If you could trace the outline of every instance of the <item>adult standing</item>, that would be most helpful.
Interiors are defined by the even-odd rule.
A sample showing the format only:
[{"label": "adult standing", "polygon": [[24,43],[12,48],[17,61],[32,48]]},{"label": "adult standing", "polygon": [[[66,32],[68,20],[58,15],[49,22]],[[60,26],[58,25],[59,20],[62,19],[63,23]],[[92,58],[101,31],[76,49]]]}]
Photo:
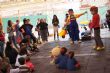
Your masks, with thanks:
[{"label": "adult standing", "polygon": [[109,30],[110,32],[110,10],[107,10],[106,19],[106,21],[108,25]]},{"label": "adult standing", "polygon": [[14,32],[13,24],[11,20],[8,20],[8,25],[7,30],[9,42],[12,42],[17,49],[19,49],[19,47],[18,47],[15,39]]},{"label": "adult standing", "polygon": [[4,48],[5,40],[5,34],[3,32],[3,27],[1,22],[0,25],[0,56],[3,57]]},{"label": "adult standing", "polygon": [[40,32],[40,34],[43,42],[47,42],[48,40],[48,30],[47,32],[48,28],[48,24],[43,21],[43,19],[41,19],[39,25],[38,23],[37,28],[40,28],[38,29]]},{"label": "adult standing", "polygon": [[58,29],[59,25],[59,20],[57,16],[55,15],[54,14],[52,21],[54,32],[54,40],[56,40],[56,34],[57,36],[58,41],[59,39]]},{"label": "adult standing", "polygon": [[24,38],[28,36],[30,36],[30,38],[34,41],[32,42],[36,43],[36,38],[33,34],[32,31],[33,25],[30,24],[30,20],[28,19],[29,20],[25,19],[23,21],[24,24],[20,27],[20,30],[23,34]]},{"label": "adult standing", "polygon": [[[47,23],[47,22],[46,18],[43,19],[44,23],[48,24]],[[49,37],[49,29],[47,27],[47,34]]]},{"label": "adult standing", "polygon": [[19,43],[20,43],[20,42],[23,38],[23,36],[21,32],[19,30],[20,26],[19,25],[20,21],[18,20],[16,20],[15,30],[16,34],[16,42]]},{"label": "adult standing", "polygon": [[41,37],[40,32],[41,31],[37,30],[41,28],[37,28],[37,26],[40,22],[40,18],[39,20],[38,18],[36,28],[35,29],[38,33],[38,39],[39,41]]},{"label": "adult standing", "polygon": [[85,12],[81,14],[75,15],[73,9],[70,9],[68,10],[69,16],[67,20],[66,25],[69,25],[69,34],[72,41],[71,44],[75,43],[73,42],[76,41],[80,42],[79,35],[79,29],[78,24],[76,18],[78,18],[88,12]]}]

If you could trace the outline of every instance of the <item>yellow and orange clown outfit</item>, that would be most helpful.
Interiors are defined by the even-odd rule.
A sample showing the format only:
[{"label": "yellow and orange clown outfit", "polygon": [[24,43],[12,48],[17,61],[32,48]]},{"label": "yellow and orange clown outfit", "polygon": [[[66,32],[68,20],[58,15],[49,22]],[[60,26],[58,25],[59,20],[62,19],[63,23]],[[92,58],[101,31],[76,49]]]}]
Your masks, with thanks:
[{"label": "yellow and orange clown outfit", "polygon": [[[69,17],[68,17],[66,22],[66,26],[68,26],[68,31],[69,35],[73,42],[74,41],[78,41],[79,39],[79,29],[78,24],[76,20],[78,18],[86,13],[85,11],[85,13],[77,14],[69,15]],[[62,32],[60,36],[63,35],[61,36],[65,36],[67,32],[65,31],[67,30],[62,30]]]}]

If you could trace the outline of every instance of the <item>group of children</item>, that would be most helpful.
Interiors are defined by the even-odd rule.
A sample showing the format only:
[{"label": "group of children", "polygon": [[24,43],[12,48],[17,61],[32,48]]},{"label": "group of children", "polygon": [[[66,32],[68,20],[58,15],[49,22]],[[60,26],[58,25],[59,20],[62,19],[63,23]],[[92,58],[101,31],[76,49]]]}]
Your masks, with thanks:
[{"label": "group of children", "polygon": [[20,59],[19,57],[19,61],[18,59],[20,65],[18,66],[13,66],[9,63],[9,59],[6,57],[2,58],[0,58],[0,73],[30,73],[34,72],[34,66],[30,60],[29,56],[28,58],[27,56],[26,59],[22,57]]},{"label": "group of children", "polygon": [[[73,9],[69,9],[68,12],[67,16],[66,14],[66,18],[65,22],[66,22],[64,26],[65,27],[68,29],[63,29],[60,34],[62,35],[60,36],[64,37],[66,34],[67,33],[66,30],[68,31],[70,39],[71,39],[71,42],[69,43],[74,44],[74,41],[78,41],[80,43],[81,42],[79,36],[79,31],[80,33],[77,21],[77,17],[78,18],[83,15],[87,13],[88,12],[85,12],[81,14],[75,15]],[[93,15],[91,20],[90,21],[89,25],[88,26],[92,32],[93,29],[94,33],[95,45],[93,48],[98,51],[102,50],[106,49],[105,48],[101,39],[100,32],[100,15],[98,13],[98,7],[94,6],[93,5],[90,9],[91,14]]]},{"label": "group of children", "polygon": [[[14,48],[12,44],[13,43],[16,48],[18,48],[15,41],[14,36],[12,25],[12,23],[9,19],[8,24],[8,28],[9,32],[8,30],[9,35],[8,38],[9,38],[9,42],[7,42],[6,47],[5,53],[8,58],[4,58],[2,55],[2,58],[0,60],[0,71],[1,71],[0,73],[16,73],[14,72],[19,73],[19,72],[22,73],[26,73],[23,71],[28,71],[33,72],[34,70],[34,66],[31,62],[29,57],[30,51],[38,51],[38,49],[36,43],[36,39],[33,35],[32,30],[33,26],[31,25],[27,19],[23,19],[24,23],[22,27],[21,26],[20,31],[24,34],[22,35],[26,37],[20,41],[19,46],[20,48],[17,52]],[[59,49],[61,50],[60,51],[58,56],[54,57],[55,63],[59,69],[76,70],[80,68],[80,64],[79,63],[74,57],[74,52],[72,51],[68,52],[68,55],[67,52],[67,48],[63,47]],[[94,47],[94,49],[100,51],[98,50],[103,50],[104,48],[104,46],[100,36],[100,27],[99,23],[100,21],[100,17],[98,13],[98,7],[94,6],[90,8],[91,13],[93,16],[93,17],[89,25],[90,29],[92,30],[93,28],[94,32],[94,37],[96,44]],[[80,41],[79,36],[79,30],[78,25],[76,19],[77,18],[88,12],[86,12],[79,15],[75,16],[73,10],[71,9],[69,9],[69,17],[67,19],[67,24],[66,22],[65,26],[69,26],[69,30],[68,32],[72,41],[73,44],[74,42],[75,41]],[[1,45],[0,50],[0,54],[2,53],[3,56],[3,47],[2,49],[4,42],[5,44],[5,37],[1,29],[0,32],[0,45]],[[47,33],[47,26],[48,26],[47,24],[45,28],[43,25],[45,25],[43,22],[42,26],[40,25],[39,24],[39,28],[41,27],[43,28],[39,30],[43,32],[42,33],[44,33],[45,29]],[[33,44],[31,44],[31,40],[29,39],[32,39],[33,40]],[[46,40],[43,41],[48,41],[46,37]],[[48,36],[47,35],[47,34],[44,35]],[[45,34],[43,34],[41,34],[43,35]],[[27,36],[28,35],[30,36]]]},{"label": "group of children", "polygon": [[76,70],[80,68],[80,66],[79,62],[75,59],[74,55],[74,51],[71,51],[67,53],[67,48],[65,47],[59,48],[61,47],[56,47],[54,48],[53,48],[52,52],[51,50],[53,61],[54,59],[53,63],[55,63],[59,69],[63,69],[70,70],[71,71]]},{"label": "group of children", "polygon": [[[56,57],[54,57],[55,61],[55,64],[59,65],[58,66],[58,68],[63,69],[71,70],[75,70],[80,67],[80,65],[76,59],[74,57],[74,53],[75,52],[71,51],[67,54],[65,53],[67,53],[67,49],[64,47],[62,47],[60,51],[60,54]],[[95,46],[93,48],[98,51],[102,50],[106,49],[105,48],[101,39],[100,34],[100,15],[98,13],[98,7],[94,6],[93,5],[90,9],[91,14],[93,15],[92,19],[89,24],[89,26],[90,30],[94,30],[94,32]],[[85,14],[86,13],[88,12],[85,12],[85,13],[75,16],[73,10],[74,9],[69,9],[69,16],[67,17],[67,21],[65,22],[68,22],[64,25],[70,27],[68,29],[70,30],[68,32],[70,37],[72,40],[73,43],[75,40],[79,41],[79,30],[78,25],[76,19],[76,18],[81,16]]]},{"label": "group of children", "polygon": [[28,72],[32,73],[34,70],[34,66],[31,61],[30,59],[30,55],[28,53],[26,49],[26,46],[22,44],[20,47],[21,49],[18,51],[14,49],[16,48],[13,48],[13,46],[11,42],[7,42],[6,47],[5,53],[5,57],[1,57],[0,60],[1,61],[0,64],[0,70],[1,72],[0,73],[28,73]]}]

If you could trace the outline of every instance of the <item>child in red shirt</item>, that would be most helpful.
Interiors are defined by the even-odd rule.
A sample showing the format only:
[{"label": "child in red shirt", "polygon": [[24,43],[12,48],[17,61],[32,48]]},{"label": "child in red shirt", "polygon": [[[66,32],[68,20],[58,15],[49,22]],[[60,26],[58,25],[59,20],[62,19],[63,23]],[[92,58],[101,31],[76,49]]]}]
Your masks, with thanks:
[{"label": "child in red shirt", "polygon": [[94,6],[90,8],[91,13],[93,16],[91,21],[89,25],[90,29],[94,29],[94,37],[96,45],[95,47],[94,45],[94,49],[98,51],[101,50],[105,49],[104,48],[104,46],[100,36],[100,17],[98,13],[98,7]]},{"label": "child in red shirt", "polygon": [[34,66],[30,60],[30,58],[28,56],[26,59],[26,64],[25,62],[26,65],[30,70],[32,73],[34,70]]}]

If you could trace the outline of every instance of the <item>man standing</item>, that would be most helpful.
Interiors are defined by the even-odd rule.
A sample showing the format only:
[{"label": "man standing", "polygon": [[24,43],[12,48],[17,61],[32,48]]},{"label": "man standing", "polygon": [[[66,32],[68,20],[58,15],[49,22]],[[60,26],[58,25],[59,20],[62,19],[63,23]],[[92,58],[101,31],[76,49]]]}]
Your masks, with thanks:
[{"label": "man standing", "polygon": [[31,20],[27,19],[25,19],[23,20],[24,24],[20,27],[20,31],[24,32],[23,33],[24,39],[26,36],[30,36],[30,38],[34,41],[32,42],[36,43],[36,38],[33,34],[32,31],[33,25],[32,25],[28,22]]}]

